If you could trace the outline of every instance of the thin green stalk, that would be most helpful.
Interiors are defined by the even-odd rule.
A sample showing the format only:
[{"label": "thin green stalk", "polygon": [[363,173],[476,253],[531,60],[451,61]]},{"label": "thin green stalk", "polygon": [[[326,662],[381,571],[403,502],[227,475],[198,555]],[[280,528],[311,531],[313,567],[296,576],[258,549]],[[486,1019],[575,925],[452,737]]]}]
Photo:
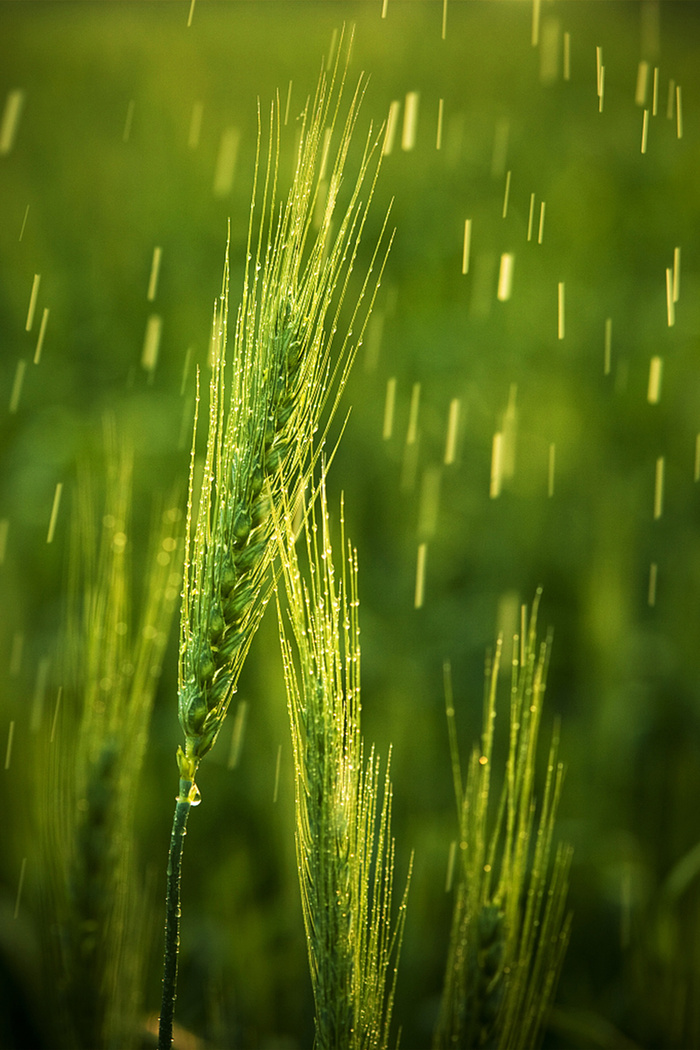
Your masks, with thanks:
[{"label": "thin green stalk", "polygon": [[181,868],[187,822],[191,807],[199,802],[197,790],[190,780],[180,779],[180,788],[176,803],[172,828],[167,870],[166,913],[162,1002],[159,1027],[158,1050],[170,1050],[172,1043],[174,1012],[177,984],[180,919],[181,915],[180,896]]}]

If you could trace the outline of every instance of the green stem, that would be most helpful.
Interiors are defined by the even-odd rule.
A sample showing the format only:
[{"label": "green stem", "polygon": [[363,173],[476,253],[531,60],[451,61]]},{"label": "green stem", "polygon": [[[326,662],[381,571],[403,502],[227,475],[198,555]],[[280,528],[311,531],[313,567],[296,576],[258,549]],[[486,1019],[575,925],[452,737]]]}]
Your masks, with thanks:
[{"label": "green stem", "polygon": [[179,941],[180,907],[180,889],[181,867],[187,821],[192,803],[191,796],[192,782],[181,779],[179,795],[176,802],[169,852],[167,872],[166,915],[162,1003],[159,1027],[158,1050],[171,1050],[172,1044],[174,1009],[176,996]]}]

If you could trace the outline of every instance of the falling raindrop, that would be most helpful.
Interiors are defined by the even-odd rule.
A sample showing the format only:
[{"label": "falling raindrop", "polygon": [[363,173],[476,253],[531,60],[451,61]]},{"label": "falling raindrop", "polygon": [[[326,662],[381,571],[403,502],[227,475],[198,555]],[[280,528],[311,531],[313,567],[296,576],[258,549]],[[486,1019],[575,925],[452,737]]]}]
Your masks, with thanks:
[{"label": "falling raindrop", "polygon": [[40,360],[42,351],[49,314],[49,308],[44,308],[34,356],[34,364],[38,364]]},{"label": "falling raindrop", "polygon": [[32,327],[41,278],[41,274],[35,274],[33,279],[25,327],[25,331],[30,331]]},{"label": "falling raindrop", "polygon": [[273,797],[273,803],[277,803],[278,799],[281,762],[282,746],[278,745],[276,764]]},{"label": "falling raindrop", "polygon": [[20,903],[22,894],[25,877],[27,858],[25,857],[21,860],[20,876],[19,874],[18,886],[13,916],[13,918],[17,919],[19,912]]},{"label": "falling raindrop", "polygon": [[61,500],[63,484],[62,482],[58,482],[55,489],[46,542],[50,544],[53,542],[58,515]]},{"label": "falling raindrop", "polygon": [[14,735],[15,723],[12,719],[9,724],[7,743],[6,750],[5,763],[4,767],[6,771],[10,768],[12,748]]},{"label": "falling raindrop", "polygon": [[471,237],[471,231],[472,219],[466,219],[464,226],[463,255],[462,253],[462,274],[467,274],[469,270],[470,247]]},{"label": "falling raindrop", "polygon": [[15,89],[8,92],[0,126],[0,155],[8,155],[12,149],[24,101],[24,91],[20,89]]}]

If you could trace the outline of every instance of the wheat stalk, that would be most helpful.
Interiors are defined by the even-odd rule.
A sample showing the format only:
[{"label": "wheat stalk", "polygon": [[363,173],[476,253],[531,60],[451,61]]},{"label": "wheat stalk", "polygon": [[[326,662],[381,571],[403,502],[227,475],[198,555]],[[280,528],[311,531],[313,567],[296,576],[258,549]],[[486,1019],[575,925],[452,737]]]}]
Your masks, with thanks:
[{"label": "wheat stalk", "polygon": [[[356,551],[348,544],[341,579],[336,580],[324,477],[321,481],[318,516],[314,504],[304,524],[308,575],[300,570],[291,515],[287,512],[280,526],[284,583],[287,596],[290,634],[278,595],[278,616],[294,756],[297,858],[309,960],[316,1010],[316,1046],[321,1050],[385,1048],[388,1044],[397,969],[404,924],[408,883],[395,920],[392,914],[394,842],[390,835],[391,791],[388,761],[381,793],[380,762],[373,749],[366,759],[361,735],[360,658]],[[341,504],[341,548],[346,547]]]},{"label": "wheat stalk", "polygon": [[246,656],[274,586],[272,567],[277,552],[272,512],[299,505],[336,408],[377,291],[389,247],[385,241],[387,215],[341,336],[337,336],[341,317],[382,158],[380,138],[369,128],[354,184],[341,205],[341,185],[366,81],[360,76],[344,120],[339,117],[347,70],[339,48],[328,75],[322,71],[316,93],[303,112],[294,178],[285,203],[278,204],[277,188],[280,145],[279,101],[271,106],[266,161],[261,163],[262,123],[259,112],[258,141],[242,297],[235,324],[230,378],[226,375],[229,319],[229,247],[227,243],[221,296],[214,307],[207,441],[200,483],[196,481],[197,411],[191,453],[178,674],[178,713],[186,744],[178,749],[180,782],[169,857],[164,980],[159,1047],[171,1046],[177,963],[180,864],[189,808],[201,798],[195,782],[198,765],[214,744],[222,726]]},{"label": "wheat stalk", "polygon": [[445,981],[434,1047],[493,1048],[500,1050],[528,1050],[538,1044],[552,1002],[568,939],[570,919],[565,912],[571,849],[561,844],[553,854],[553,835],[564,770],[558,759],[558,727],[554,731],[548,756],[547,772],[536,821],[535,770],[550,644],[537,639],[538,592],[527,626],[523,608],[523,637],[514,639],[509,737],[504,782],[495,814],[491,812],[491,779],[493,774],[496,703],[502,646],[500,639],[487,672],[481,746],[472,752],[465,784],[461,772],[449,670],[446,666],[446,696],[453,774],[460,821],[459,868]]},{"label": "wheat stalk", "polygon": [[98,496],[92,468],[82,467],[72,522],[69,602],[60,708],[45,742],[48,777],[40,816],[47,870],[51,873],[46,898],[46,958],[53,963],[49,978],[61,1023],[57,1028],[66,1047],[90,1049],[96,1046],[127,1048],[138,1040],[138,1010],[142,1000],[143,918],[138,896],[133,840],[140,771],[145,751],[153,701],[181,581],[178,564],[181,551],[180,510],[174,507],[158,513],[146,565],[144,593],[136,617],[131,592],[131,538],[129,526],[133,452],[118,444],[113,422],[107,422],[104,508],[98,516]]}]

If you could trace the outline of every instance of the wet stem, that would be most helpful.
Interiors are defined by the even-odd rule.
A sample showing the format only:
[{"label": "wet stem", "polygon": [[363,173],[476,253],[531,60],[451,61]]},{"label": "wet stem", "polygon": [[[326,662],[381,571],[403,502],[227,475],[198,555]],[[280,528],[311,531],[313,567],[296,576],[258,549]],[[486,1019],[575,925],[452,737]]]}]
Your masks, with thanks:
[{"label": "wet stem", "polygon": [[179,942],[180,908],[180,886],[182,857],[188,817],[192,805],[191,796],[192,783],[181,779],[179,793],[176,804],[171,835],[167,871],[166,914],[162,1002],[159,1026],[158,1050],[171,1050],[172,1044],[174,1010],[177,988],[177,977]]}]

